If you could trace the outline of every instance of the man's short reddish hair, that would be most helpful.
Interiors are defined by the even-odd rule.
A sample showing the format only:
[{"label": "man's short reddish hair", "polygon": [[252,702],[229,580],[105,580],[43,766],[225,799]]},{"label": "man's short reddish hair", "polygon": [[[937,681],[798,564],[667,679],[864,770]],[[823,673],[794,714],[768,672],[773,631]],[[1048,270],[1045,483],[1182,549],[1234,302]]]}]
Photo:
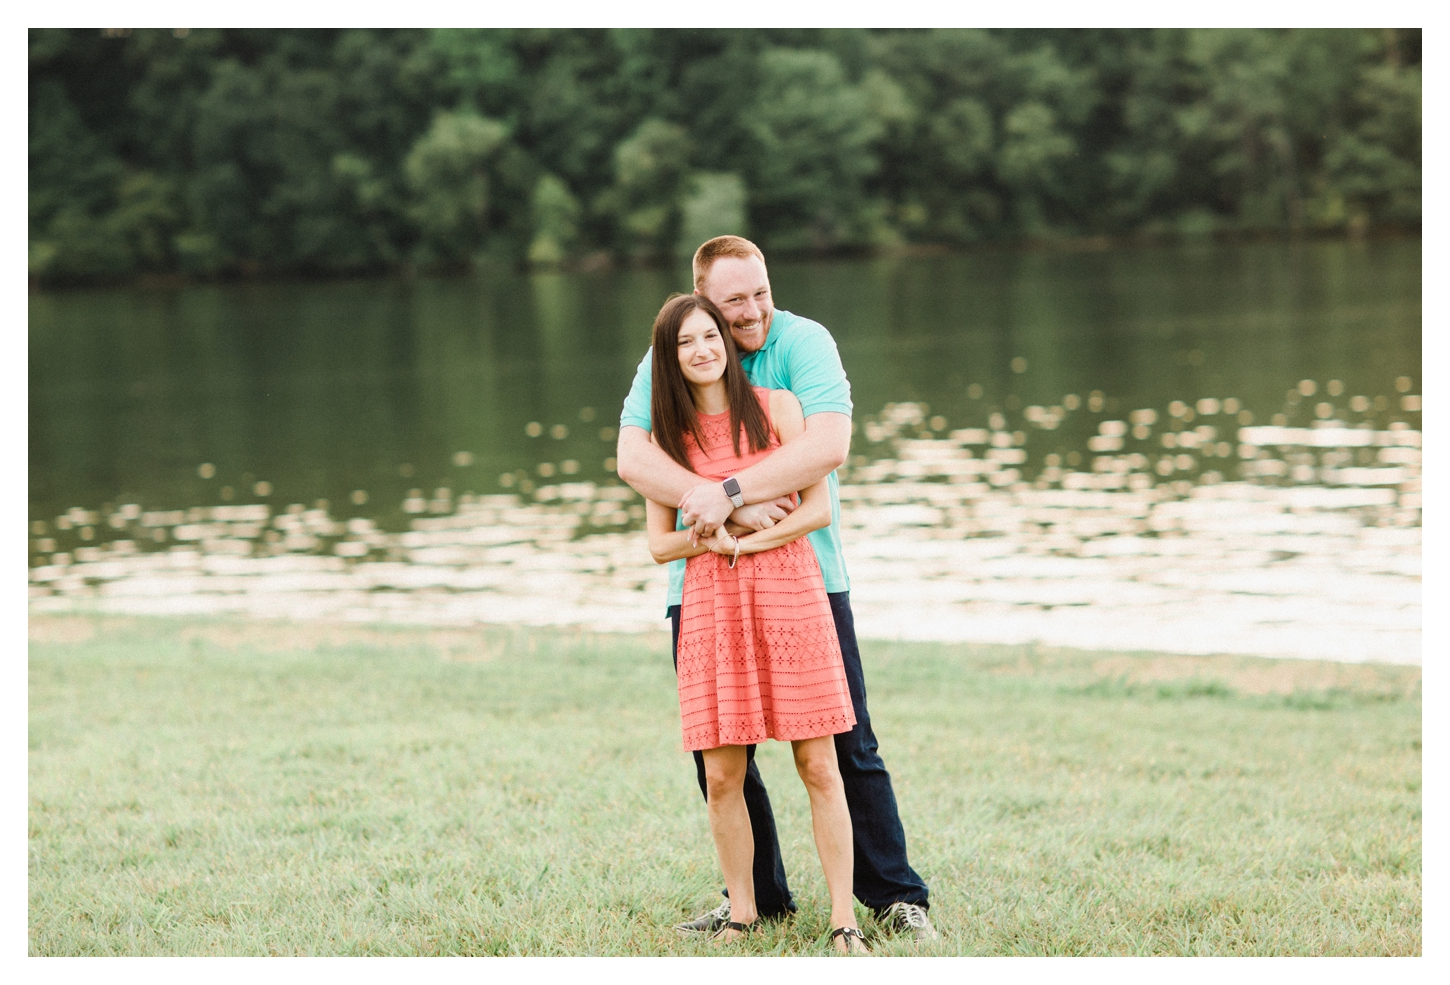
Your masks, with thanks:
[{"label": "man's short reddish hair", "polygon": [[708,240],[696,250],[693,260],[693,274],[695,291],[700,291],[708,272],[717,260],[728,257],[746,259],[751,257],[758,258],[764,265],[765,259],[760,249],[752,242],[739,236],[725,235]]}]

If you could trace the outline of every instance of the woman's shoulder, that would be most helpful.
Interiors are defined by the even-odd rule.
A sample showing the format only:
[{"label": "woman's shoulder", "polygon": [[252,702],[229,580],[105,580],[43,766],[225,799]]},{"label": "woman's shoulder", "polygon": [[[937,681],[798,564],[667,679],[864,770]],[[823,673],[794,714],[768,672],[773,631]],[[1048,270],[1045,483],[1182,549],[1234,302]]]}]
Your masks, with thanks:
[{"label": "woman's shoulder", "polygon": [[756,388],[763,402],[767,404],[772,421],[778,422],[782,419],[800,419],[804,417],[798,397],[790,391],[785,389],[776,389]]},{"label": "woman's shoulder", "polygon": [[793,405],[799,408],[799,399],[790,390],[782,388],[772,388],[751,386],[758,400],[770,407],[783,406],[788,407]]}]

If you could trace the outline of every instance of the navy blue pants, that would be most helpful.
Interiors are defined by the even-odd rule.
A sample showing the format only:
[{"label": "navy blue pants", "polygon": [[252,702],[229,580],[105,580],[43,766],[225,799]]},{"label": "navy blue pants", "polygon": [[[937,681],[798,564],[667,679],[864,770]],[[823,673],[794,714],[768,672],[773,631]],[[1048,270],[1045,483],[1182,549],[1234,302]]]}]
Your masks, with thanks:
[{"label": "navy blue pants", "polygon": [[[929,907],[927,885],[908,863],[905,838],[890,778],[879,753],[867,710],[864,678],[847,591],[828,595],[843,656],[845,670],[857,722],[850,732],[835,735],[838,762],[852,824],[854,844],[853,895],[878,915],[893,903],[903,901]],[[797,909],[788,887],[775,824],[767,792],[754,760],[756,746],[746,746],[748,765],[744,783],[744,796],[754,836],[754,882],[757,910],[762,917],[779,917]],[[680,625],[680,605],[669,606],[676,666]],[[708,797],[702,753],[693,752],[701,792]]]}]

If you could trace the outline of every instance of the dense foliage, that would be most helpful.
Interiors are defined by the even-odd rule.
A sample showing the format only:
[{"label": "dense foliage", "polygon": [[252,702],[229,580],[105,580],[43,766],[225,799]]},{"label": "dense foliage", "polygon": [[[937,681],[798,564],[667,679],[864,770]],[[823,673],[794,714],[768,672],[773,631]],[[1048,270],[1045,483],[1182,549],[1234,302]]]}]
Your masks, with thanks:
[{"label": "dense foliage", "polygon": [[1421,35],[1409,30],[781,30],[506,30],[30,30],[29,271],[47,283],[176,271],[206,276],[268,272],[329,273],[466,266],[484,258],[543,266],[609,257],[641,262],[672,255],[722,231],[744,232],[774,251],[824,251],[1026,237],[1350,230],[1421,222]]}]

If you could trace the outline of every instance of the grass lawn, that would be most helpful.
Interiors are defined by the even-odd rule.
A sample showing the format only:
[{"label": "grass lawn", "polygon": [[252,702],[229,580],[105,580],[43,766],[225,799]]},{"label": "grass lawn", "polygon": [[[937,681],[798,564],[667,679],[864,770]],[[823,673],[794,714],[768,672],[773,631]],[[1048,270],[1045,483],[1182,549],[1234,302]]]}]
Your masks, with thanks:
[{"label": "grass lawn", "polygon": [[[29,950],[31,954],[632,955],[717,953],[674,937],[670,925],[718,901],[719,875],[692,764],[681,748],[668,639],[498,628],[472,631],[221,621],[32,616],[29,661]],[[929,883],[938,945],[876,940],[877,952],[959,955],[1070,954],[1412,955],[1421,953],[1421,688],[1419,668],[958,645],[863,645],[872,719],[895,784],[914,865]],[[807,800],[783,743],[760,750],[800,913],[740,948],[751,954],[825,954],[828,905],[811,837]]]}]

